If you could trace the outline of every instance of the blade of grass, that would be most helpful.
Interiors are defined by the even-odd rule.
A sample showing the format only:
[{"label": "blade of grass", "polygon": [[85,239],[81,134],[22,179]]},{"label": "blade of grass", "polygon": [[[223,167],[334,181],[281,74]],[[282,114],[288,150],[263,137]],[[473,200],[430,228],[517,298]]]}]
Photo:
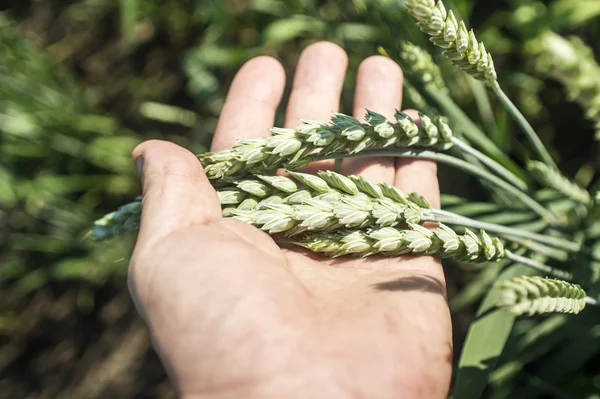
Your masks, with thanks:
[{"label": "blade of grass", "polygon": [[120,0],[120,16],[121,32],[122,38],[125,43],[133,43],[135,36],[135,25],[137,21],[137,0]]}]

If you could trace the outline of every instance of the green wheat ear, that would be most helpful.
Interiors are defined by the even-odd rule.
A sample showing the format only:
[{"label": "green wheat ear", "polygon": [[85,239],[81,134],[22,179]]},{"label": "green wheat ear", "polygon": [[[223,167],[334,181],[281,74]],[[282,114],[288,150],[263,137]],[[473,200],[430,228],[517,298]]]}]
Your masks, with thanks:
[{"label": "green wheat ear", "polygon": [[406,0],[405,4],[411,15],[417,19],[417,26],[425,33],[431,36],[430,41],[439,47],[444,49],[443,55],[450,60],[453,64],[467,73],[491,86],[496,82],[497,76],[492,58],[485,48],[484,44],[477,41],[473,30],[467,30],[464,21],[458,21],[452,11],[447,11],[442,1],[428,0]]},{"label": "green wheat ear", "polygon": [[141,197],[137,197],[135,201],[124,205],[118,208],[117,210],[106,215],[94,223],[91,233],[94,240],[99,241],[106,240],[126,233],[130,231],[135,231],[139,229],[141,214]]},{"label": "green wheat ear", "polygon": [[536,69],[540,72],[557,80],[563,84],[569,100],[577,102],[585,112],[585,116],[594,123],[596,132],[596,140],[600,140],[600,67],[595,58],[593,49],[588,46],[579,38],[574,36],[567,38],[548,31],[527,42],[525,46],[527,53],[534,56]]},{"label": "green wheat ear", "polygon": [[575,314],[583,310],[586,304],[586,293],[579,285],[560,280],[537,276],[523,276],[499,283],[497,287],[499,291],[498,300],[498,306],[507,308],[517,315],[525,314],[530,315],[555,312],[558,313],[571,313]]},{"label": "green wheat ear", "polygon": [[325,155],[340,151],[347,151],[351,154],[356,154],[368,148],[405,147],[417,146],[424,147],[432,147],[442,150],[452,147],[452,131],[444,119],[440,117],[430,118],[423,114],[419,114],[420,124],[416,123],[409,115],[399,111],[395,113],[395,122],[375,112],[367,110],[364,123],[350,116],[339,113],[334,114],[329,123],[303,119],[295,129],[279,128],[271,128],[271,136],[259,138],[241,139],[237,145],[228,150],[198,155],[209,179],[213,180],[237,178],[251,174],[273,174],[279,168],[285,168],[289,170],[302,170],[311,162],[314,154]]},{"label": "green wheat ear", "polygon": [[434,61],[431,55],[424,49],[410,42],[404,41],[400,43],[401,51],[399,60],[404,72],[415,79],[419,83],[426,87],[431,87],[447,95],[449,94],[448,90],[445,84],[440,70],[438,66]]},{"label": "green wheat ear", "polygon": [[588,191],[568,179],[557,170],[540,161],[530,161],[526,164],[528,169],[541,184],[554,190],[575,201],[588,205],[591,201],[590,195]]},{"label": "green wheat ear", "polygon": [[343,229],[331,232],[318,231],[314,232],[307,232],[290,240],[290,243],[333,257],[348,255],[363,257],[379,254],[386,256],[397,256],[405,254],[422,255],[431,255],[476,263],[496,261],[505,257],[506,253],[503,243],[497,238],[491,237],[483,230],[478,235],[467,229],[464,235],[458,235],[450,228],[440,223],[438,229],[431,230],[419,225],[408,222],[408,228],[383,227],[377,226],[359,230]]}]

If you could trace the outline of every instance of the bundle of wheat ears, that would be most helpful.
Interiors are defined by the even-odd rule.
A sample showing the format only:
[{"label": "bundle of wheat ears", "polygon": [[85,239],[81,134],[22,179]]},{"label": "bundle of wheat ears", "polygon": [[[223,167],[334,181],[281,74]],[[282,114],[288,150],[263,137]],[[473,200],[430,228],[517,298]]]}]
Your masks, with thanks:
[{"label": "bundle of wheat ears", "polygon": [[[498,305],[520,315],[551,312],[578,313],[588,304],[598,303],[573,281],[574,273],[542,263],[584,256],[595,261],[593,252],[581,240],[573,241],[566,233],[582,223],[583,216],[596,214],[599,207],[598,195],[591,195],[562,174],[534,130],[501,89],[491,55],[471,30],[438,0],[407,0],[405,4],[418,26],[454,65],[489,86],[529,140],[539,160],[528,162],[529,177],[569,201],[578,211],[579,219],[548,208],[538,202],[530,184],[491,156],[488,151],[475,149],[463,136],[464,132],[452,130],[448,118],[429,108],[434,114],[419,114],[419,124],[399,110],[392,121],[373,111],[366,111],[365,123],[344,114],[335,114],[328,123],[303,119],[296,129],[272,128],[270,137],[243,139],[229,150],[199,154],[199,159],[219,196],[224,217],[237,218],[269,233],[278,241],[301,246],[329,257],[384,255],[431,255],[468,262],[491,262],[505,259],[536,269],[541,276],[516,278],[498,284]],[[313,175],[299,172],[313,161],[377,155],[399,157],[425,158],[449,165],[478,178],[485,186],[502,193],[537,215],[544,228],[536,231],[480,221],[432,207],[419,193],[404,193],[390,185],[373,183],[359,176],[346,176],[330,171],[323,171]],[[105,240],[138,228],[142,206],[140,198],[97,220],[91,234],[97,240]],[[426,52],[411,44],[404,44],[402,65],[410,71],[410,63],[415,65],[414,73],[424,86],[433,85],[445,96],[441,74]],[[424,222],[435,222],[436,228],[423,227]],[[287,169],[287,177],[275,174],[282,169]]]}]

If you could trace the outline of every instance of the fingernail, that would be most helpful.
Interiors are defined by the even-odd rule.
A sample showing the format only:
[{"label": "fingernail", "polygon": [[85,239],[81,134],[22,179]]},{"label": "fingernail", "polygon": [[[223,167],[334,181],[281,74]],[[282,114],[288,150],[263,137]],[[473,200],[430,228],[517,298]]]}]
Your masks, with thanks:
[{"label": "fingernail", "polygon": [[144,162],[143,157],[140,156],[140,157],[136,159],[135,163],[136,169],[137,169],[139,174],[142,175],[143,173],[143,166]]}]

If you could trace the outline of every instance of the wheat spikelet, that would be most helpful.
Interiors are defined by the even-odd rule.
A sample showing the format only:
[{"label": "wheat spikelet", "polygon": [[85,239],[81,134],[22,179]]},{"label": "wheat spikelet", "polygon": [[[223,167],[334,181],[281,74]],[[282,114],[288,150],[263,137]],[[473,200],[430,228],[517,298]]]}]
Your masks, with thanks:
[{"label": "wheat spikelet", "polygon": [[590,195],[587,190],[579,186],[564,176],[557,169],[553,168],[542,162],[536,161],[529,161],[527,167],[538,181],[543,185],[559,192],[567,197],[584,204],[589,204],[591,200]]},{"label": "wheat spikelet", "polygon": [[431,119],[425,115],[420,115],[421,124],[417,125],[409,116],[399,111],[395,114],[396,122],[391,122],[382,115],[368,110],[365,119],[368,123],[363,123],[352,117],[339,113],[334,115],[329,124],[316,121],[305,120],[295,129],[272,128],[270,137],[246,139],[241,139],[239,144],[230,149],[214,153],[206,153],[199,156],[209,179],[220,179],[228,177],[238,177],[247,174],[272,173],[279,168],[286,168],[290,170],[301,170],[309,164],[315,151],[319,149],[319,154],[324,155],[338,151],[360,152],[368,147],[409,146],[421,146],[448,149],[451,145],[452,131],[445,121],[438,117]]},{"label": "wheat spikelet", "polygon": [[586,304],[586,293],[579,285],[560,280],[536,276],[523,276],[499,283],[497,287],[499,291],[498,302],[498,306],[510,309],[514,314],[519,315],[525,314],[530,315],[555,312],[560,313],[578,313],[583,310]]},{"label": "wheat spikelet", "polygon": [[493,85],[497,81],[497,76],[492,58],[485,48],[484,44],[477,41],[473,30],[468,31],[463,20],[459,22],[451,10],[447,11],[442,1],[426,0],[406,0],[405,4],[408,10],[417,20],[418,27],[424,32],[431,36],[430,41],[445,50],[441,53],[456,66],[472,76],[485,82],[489,85]]}]

